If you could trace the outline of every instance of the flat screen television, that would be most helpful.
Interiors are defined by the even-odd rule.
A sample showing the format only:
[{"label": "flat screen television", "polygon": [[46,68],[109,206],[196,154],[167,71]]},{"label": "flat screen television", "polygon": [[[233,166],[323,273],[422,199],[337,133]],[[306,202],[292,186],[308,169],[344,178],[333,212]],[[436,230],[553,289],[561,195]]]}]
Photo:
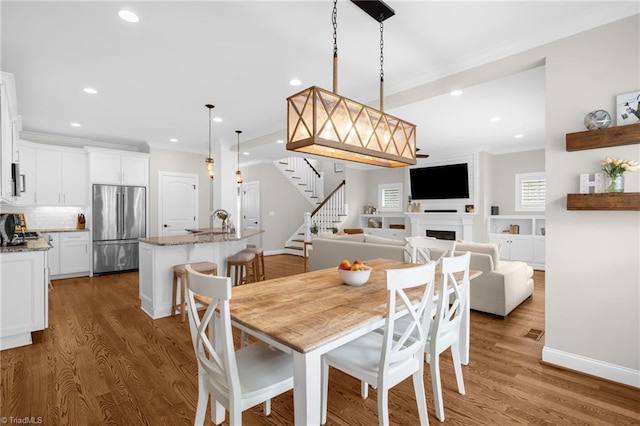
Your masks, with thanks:
[{"label": "flat screen television", "polygon": [[409,169],[410,170],[410,183],[412,199],[419,200],[448,199],[464,199],[469,198],[469,190],[468,167],[467,163]]}]

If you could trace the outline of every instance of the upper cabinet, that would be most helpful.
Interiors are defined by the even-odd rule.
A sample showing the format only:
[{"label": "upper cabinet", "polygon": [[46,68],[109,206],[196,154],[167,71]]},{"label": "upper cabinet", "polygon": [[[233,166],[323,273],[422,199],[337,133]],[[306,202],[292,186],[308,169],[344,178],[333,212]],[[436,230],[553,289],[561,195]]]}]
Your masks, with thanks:
[{"label": "upper cabinet", "polygon": [[14,76],[8,73],[2,72],[0,83],[0,143],[1,147],[0,152],[0,198],[2,202],[11,204],[14,202],[13,191],[12,166],[14,160],[15,140],[17,139],[18,123]]},{"label": "upper cabinet", "polygon": [[36,176],[37,172],[36,159],[36,146],[26,142],[18,140],[15,149],[15,161],[19,164],[20,176],[20,196],[15,198],[15,205],[36,205]]},{"label": "upper cabinet", "polygon": [[36,181],[36,204],[46,206],[66,205],[71,206],[83,206],[87,204],[88,185],[87,176],[87,161],[85,152],[81,149],[48,147],[37,149],[36,154],[36,166],[37,170]]},{"label": "upper cabinet", "polygon": [[144,153],[138,153],[123,151],[107,150],[88,148],[89,156],[89,160],[90,180],[92,184],[108,184],[138,186],[148,186],[149,178],[149,155]]}]

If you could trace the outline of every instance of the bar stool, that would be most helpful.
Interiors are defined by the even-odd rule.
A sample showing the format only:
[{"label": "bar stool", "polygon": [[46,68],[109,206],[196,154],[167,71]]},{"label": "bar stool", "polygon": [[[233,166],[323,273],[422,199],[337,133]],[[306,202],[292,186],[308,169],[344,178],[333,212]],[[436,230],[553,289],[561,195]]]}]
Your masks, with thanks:
[{"label": "bar stool", "polygon": [[241,251],[227,258],[227,277],[231,277],[231,271],[234,270],[233,286],[240,285],[247,283],[249,278],[249,268],[251,267],[252,282],[256,282],[256,274],[254,265],[256,254],[249,252]]},{"label": "bar stool", "polygon": [[[179,312],[181,315],[181,322],[185,322],[186,316],[186,293],[187,281],[186,264],[180,264],[173,267],[173,279],[172,302],[172,316]],[[191,267],[196,271],[206,274],[217,275],[217,264],[210,262],[200,262],[196,263],[190,263]],[[181,298],[180,303],[177,303],[177,294],[178,279],[180,279],[180,290]]]},{"label": "bar stool", "polygon": [[257,247],[252,244],[248,244],[246,248],[241,252],[246,252],[253,253],[255,256],[253,268],[254,268],[254,277],[256,278],[256,282],[259,281],[264,281],[265,279],[264,251],[262,247]]}]

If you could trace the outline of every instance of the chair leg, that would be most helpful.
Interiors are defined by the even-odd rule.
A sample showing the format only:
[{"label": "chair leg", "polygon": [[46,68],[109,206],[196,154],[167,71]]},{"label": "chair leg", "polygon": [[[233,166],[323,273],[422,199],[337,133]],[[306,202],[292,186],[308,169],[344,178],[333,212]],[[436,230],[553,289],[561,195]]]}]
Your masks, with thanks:
[{"label": "chair leg", "polygon": [[181,310],[181,322],[185,323],[186,315],[186,295],[187,279],[186,275],[182,277],[181,278]]},{"label": "chair leg", "polygon": [[361,381],[361,395],[362,399],[367,399],[368,395],[368,390],[369,386],[367,382],[363,381]]},{"label": "chair leg", "polygon": [[271,412],[271,399],[267,399],[269,400],[264,401],[264,412],[265,416],[269,416]]},{"label": "chair leg", "polygon": [[383,385],[378,388],[377,402],[378,408],[379,426],[389,426],[388,401],[388,390],[386,386],[387,385]]},{"label": "chair leg", "polygon": [[445,418],[444,413],[442,391],[440,374],[439,363],[439,354],[432,354],[430,357],[430,368],[432,383],[434,403],[436,413],[436,417],[442,422]]},{"label": "chair leg", "polygon": [[461,360],[458,341],[456,341],[451,347],[452,359],[458,388],[458,392],[463,395],[465,394],[465,389],[464,382],[461,365]]},{"label": "chair leg", "polygon": [[424,370],[423,368],[424,364],[422,363],[420,368],[413,375],[413,382],[415,394],[419,415],[421,425],[427,425],[429,424],[427,408],[426,403],[426,396],[424,386]]},{"label": "chair leg", "polygon": [[322,366],[321,367],[321,387],[322,385],[321,394],[321,424],[324,425],[327,420],[327,410],[328,386],[329,366],[325,361],[321,361]]},{"label": "chair leg", "polygon": [[177,298],[176,294],[177,290],[177,277],[174,272],[173,278],[172,293],[172,316],[176,314],[177,302]]},{"label": "chair leg", "polygon": [[197,403],[196,416],[194,421],[194,425],[200,425],[204,424],[205,416],[208,402],[209,398],[209,394],[204,385],[202,375],[203,373],[199,372],[198,383],[198,399]]}]

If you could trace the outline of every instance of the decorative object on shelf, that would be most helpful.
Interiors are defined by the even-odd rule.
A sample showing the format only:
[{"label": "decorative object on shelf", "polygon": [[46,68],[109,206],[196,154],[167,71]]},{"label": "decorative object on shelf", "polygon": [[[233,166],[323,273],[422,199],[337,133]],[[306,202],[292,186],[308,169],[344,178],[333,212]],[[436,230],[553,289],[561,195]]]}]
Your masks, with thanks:
[{"label": "decorative object on shelf", "polygon": [[209,111],[209,155],[205,160],[205,164],[207,172],[212,180],[214,177],[214,160],[211,154],[212,147],[211,146],[211,112],[215,105],[207,104],[204,106],[207,107]]},{"label": "decorative object on shelf", "polygon": [[618,95],[616,98],[616,122],[617,126],[638,123],[640,123],[640,91],[639,91]]},{"label": "decorative object on shelf", "polygon": [[468,213],[473,213],[475,212],[474,205],[465,205],[465,212]]},{"label": "decorative object on shelf", "polygon": [[239,162],[240,154],[240,141],[239,139],[242,132],[241,130],[236,130],[237,138],[237,166],[236,177],[236,181],[238,184],[242,184],[243,182],[242,174],[240,170]]},{"label": "decorative object on shelf", "polygon": [[585,173],[580,175],[580,193],[604,193],[604,174],[599,172],[593,174],[594,178],[591,181],[591,174]]},{"label": "decorative object on shelf", "polygon": [[411,212],[416,213],[420,213],[421,211],[421,204],[419,203],[412,203]]},{"label": "decorative object on shelf", "polygon": [[624,178],[623,174],[628,171],[629,172],[640,170],[640,165],[636,162],[632,160],[614,159],[608,157],[600,162],[602,169],[608,176],[610,180],[605,192],[624,192]]},{"label": "decorative object on shelf", "polygon": [[371,205],[365,205],[363,208],[363,214],[373,214],[373,209],[375,208]]},{"label": "decorative object on shelf", "polygon": [[338,52],[337,43],[337,0],[334,0],[332,19],[333,25],[333,90],[329,91],[313,86],[291,96],[287,100],[288,115],[287,134],[287,150],[380,166],[393,167],[412,165],[416,164],[416,129],[415,125],[383,112],[383,83],[384,79],[383,66],[383,21],[395,13],[381,1],[368,1],[365,5],[357,4],[371,15],[370,8],[377,10],[375,18],[380,24],[380,109],[378,110],[346,98],[338,94],[337,79]]},{"label": "decorative object on shelf", "polygon": [[491,206],[491,215],[499,215],[499,206]]},{"label": "decorative object on shelf", "polygon": [[367,224],[368,227],[375,228],[380,228],[381,226],[381,222],[379,222],[372,218],[369,218]]},{"label": "decorative object on shelf", "polygon": [[584,123],[587,129],[590,130],[603,129],[609,127],[611,124],[611,116],[607,111],[603,110],[596,110],[587,114],[584,119]]}]

